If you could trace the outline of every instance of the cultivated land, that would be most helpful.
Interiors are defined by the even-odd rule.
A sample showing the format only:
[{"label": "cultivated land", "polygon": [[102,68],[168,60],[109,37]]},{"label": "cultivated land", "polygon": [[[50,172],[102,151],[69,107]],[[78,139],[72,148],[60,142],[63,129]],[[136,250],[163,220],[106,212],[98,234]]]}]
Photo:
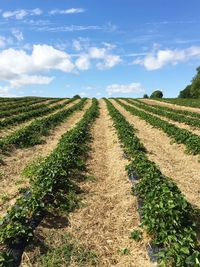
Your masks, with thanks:
[{"label": "cultivated land", "polygon": [[0,234],[1,245],[0,266],[21,266],[26,267],[35,266],[103,266],[135,267],[152,266],[200,266],[199,234],[200,202],[200,109],[197,102],[189,104],[186,100],[183,108],[178,100],[167,99],[166,101],[125,99],[45,99],[35,98],[5,99],[1,98],[0,103],[1,129],[0,148],[1,152],[0,173],[0,215],[2,219]]}]

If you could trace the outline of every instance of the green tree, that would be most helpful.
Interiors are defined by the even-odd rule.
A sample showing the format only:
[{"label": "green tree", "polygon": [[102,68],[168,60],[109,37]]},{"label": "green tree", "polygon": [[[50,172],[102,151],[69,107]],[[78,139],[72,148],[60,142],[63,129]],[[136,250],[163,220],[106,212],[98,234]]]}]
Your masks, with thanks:
[{"label": "green tree", "polygon": [[73,98],[75,98],[80,99],[81,97],[77,94],[78,95],[74,95]]},{"label": "green tree", "polygon": [[195,70],[197,70],[197,74],[195,76],[192,80],[191,89],[191,94],[192,98],[200,98],[200,67],[199,67]]},{"label": "green tree", "polygon": [[163,96],[163,95],[162,91],[158,90],[154,91],[151,95],[150,98],[162,98]]},{"label": "green tree", "polygon": [[200,67],[199,67],[196,69],[197,73],[194,77],[191,82],[192,82],[191,85],[186,86],[186,88],[184,90],[180,91],[180,92],[178,97],[181,98],[200,98]]},{"label": "green tree", "polygon": [[149,98],[149,97],[146,93],[145,95],[144,93],[143,98]]},{"label": "green tree", "polygon": [[180,91],[178,98],[192,98],[191,91],[191,85],[190,85],[186,86],[186,88],[184,90]]}]

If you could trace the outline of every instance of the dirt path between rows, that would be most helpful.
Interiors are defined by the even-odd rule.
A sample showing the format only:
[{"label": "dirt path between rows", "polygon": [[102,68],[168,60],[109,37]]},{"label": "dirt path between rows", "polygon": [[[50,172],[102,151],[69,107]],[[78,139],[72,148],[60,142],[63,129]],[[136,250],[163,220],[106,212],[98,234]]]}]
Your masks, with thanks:
[{"label": "dirt path between rows", "polygon": [[[32,118],[23,122],[18,123],[20,124],[14,125],[10,125],[4,128],[0,129],[0,138],[2,138],[8,136],[18,130],[31,124],[34,120],[44,118],[54,114],[71,106],[78,101],[74,101],[74,102],[68,104],[63,108],[56,110],[52,112],[47,113],[49,114],[44,114],[40,115],[36,118]],[[67,100],[68,99],[64,99],[60,101],[52,104],[49,104],[48,107],[52,107],[56,105],[61,104]],[[12,117],[17,116],[21,114],[19,114],[15,115]],[[48,102],[50,101],[49,99]],[[10,116],[9,118],[11,118]]]},{"label": "dirt path between rows", "polygon": [[[15,202],[17,192],[19,188],[29,185],[27,178],[22,178],[21,173],[24,168],[35,159],[39,157],[44,157],[51,153],[57,145],[59,140],[63,134],[74,127],[76,123],[80,120],[85,112],[91,104],[91,100],[87,100],[87,102],[82,111],[78,111],[74,112],[71,116],[67,118],[67,120],[60,125],[53,129],[51,134],[45,138],[45,144],[41,144],[30,148],[24,149],[17,149],[13,151],[10,157],[6,157],[4,161],[5,161],[5,165],[1,165],[0,168],[1,175],[0,179],[1,183],[0,192],[1,199],[0,200],[0,216],[7,210],[7,208]],[[5,201],[5,198],[1,196],[8,196],[8,201]],[[74,105],[74,102],[68,105],[68,107]]]},{"label": "dirt path between rows", "polygon": [[[131,184],[127,176],[125,169],[127,162],[123,157],[123,152],[118,141],[118,139],[107,111],[105,102],[100,99],[100,108],[101,106],[100,116],[97,120],[92,131],[93,141],[92,146],[91,157],[88,162],[89,173],[95,177],[95,182],[87,182],[81,187],[86,193],[84,207],[72,213],[69,218],[70,224],[69,233],[76,237],[77,242],[81,242],[88,247],[96,252],[99,257],[99,262],[98,266],[142,267],[155,266],[155,264],[151,263],[148,258],[144,242],[139,243],[129,238],[131,231],[139,225],[139,220],[136,206],[136,200],[131,194]],[[129,252],[128,255],[123,255],[122,251],[127,248]],[[76,266],[72,264],[69,266]]]},{"label": "dirt path between rows", "polygon": [[142,102],[152,105],[166,106],[167,107],[178,110],[184,110],[193,112],[200,113],[200,109],[198,108],[189,107],[183,106],[172,104],[166,102],[158,101],[150,99],[140,99]]},{"label": "dirt path between rows", "polygon": [[172,178],[176,183],[189,202],[195,205],[200,209],[200,197],[199,199],[200,191],[200,169],[199,156],[188,155],[184,153],[185,149],[185,146],[180,144],[171,143],[171,139],[161,130],[154,128],[143,120],[135,116],[124,110],[124,108],[122,107],[113,100],[111,101],[115,106],[138,131],[137,135],[140,139],[148,151],[148,155],[149,159],[155,162],[160,168],[163,174],[167,176]]},{"label": "dirt path between rows", "polygon": [[[134,101],[133,104],[133,105],[123,100],[121,100],[124,104],[132,106],[135,106],[133,107],[139,110],[141,110],[147,113],[148,114],[150,114],[167,122],[175,125],[180,128],[185,129],[197,135],[200,135],[200,129],[194,126],[183,123],[178,122],[168,118],[167,117],[155,114],[152,112],[146,110],[142,108],[140,108],[134,105]],[[155,105],[154,107],[156,108]],[[192,121],[192,118],[191,119]]]}]

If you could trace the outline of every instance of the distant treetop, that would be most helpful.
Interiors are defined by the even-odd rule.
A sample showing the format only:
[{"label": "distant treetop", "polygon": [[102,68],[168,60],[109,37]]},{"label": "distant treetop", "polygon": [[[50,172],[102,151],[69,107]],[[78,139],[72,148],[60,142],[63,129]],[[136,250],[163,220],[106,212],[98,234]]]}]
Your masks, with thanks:
[{"label": "distant treetop", "polygon": [[162,98],[163,96],[163,95],[162,91],[158,90],[154,91],[151,95],[150,98]]},{"label": "distant treetop", "polygon": [[77,98],[80,99],[81,97],[77,94],[78,95],[74,95],[73,98]]}]

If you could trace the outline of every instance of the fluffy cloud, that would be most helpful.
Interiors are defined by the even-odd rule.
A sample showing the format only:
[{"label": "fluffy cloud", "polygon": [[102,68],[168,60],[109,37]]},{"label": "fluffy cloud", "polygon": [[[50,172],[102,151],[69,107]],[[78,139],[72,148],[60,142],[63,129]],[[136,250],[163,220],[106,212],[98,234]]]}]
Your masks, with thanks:
[{"label": "fluffy cloud", "polygon": [[50,46],[46,45],[34,45],[31,55],[22,50],[16,50],[11,48],[4,50],[0,52],[0,80],[8,83],[8,87],[5,87],[6,89],[11,88],[16,88],[21,87],[26,85],[37,84],[48,84],[54,79],[52,77],[37,75],[36,76],[37,72],[42,72],[50,70],[60,70],[64,72],[72,72],[74,68],[74,64],[70,60],[70,56],[66,53],[58,50]]},{"label": "fluffy cloud", "polygon": [[12,29],[12,33],[15,38],[19,41],[23,41],[24,40],[23,33],[17,29]]},{"label": "fluffy cloud", "polygon": [[60,9],[52,10],[50,12],[51,15],[60,14],[73,14],[82,13],[86,11],[85,9],[81,8],[70,8],[72,9],[58,10]]},{"label": "fluffy cloud", "polygon": [[27,16],[37,16],[42,14],[44,12],[41,9],[37,8],[30,10],[26,10],[22,9],[13,11],[7,11],[2,13],[2,17],[5,18],[14,18],[18,20],[20,20]]},{"label": "fluffy cloud", "polygon": [[77,59],[75,63],[76,67],[80,70],[87,70],[89,69],[91,65],[90,60],[87,54],[84,54],[82,55]]},{"label": "fluffy cloud", "polygon": [[[33,45],[32,49],[27,51],[25,50],[18,50],[13,48],[5,49],[0,52],[0,81],[7,82],[6,86],[1,88],[1,92],[3,89],[6,93],[9,89],[22,87],[28,85],[36,85],[47,84],[51,83],[54,77],[41,75],[41,73],[45,73],[54,70],[58,70],[67,73],[76,73],[77,70],[82,71],[90,69],[92,65],[96,65],[97,69],[108,69],[113,67],[121,62],[121,58],[117,55],[113,54],[110,47],[96,48],[98,47],[91,47],[83,48],[83,51],[79,54],[71,56],[67,53],[63,51],[56,49],[51,46],[43,44],[43,45],[37,44],[39,45]],[[13,35],[19,40],[23,40],[23,36],[18,30],[13,30]],[[114,90],[114,87],[109,89],[110,90]]]},{"label": "fluffy cloud", "polygon": [[12,88],[16,88],[21,87],[27,85],[36,85],[34,84],[41,85],[46,85],[50,83],[54,78],[55,77],[50,77],[38,75],[21,75],[10,81],[10,87]]},{"label": "fluffy cloud", "polygon": [[174,65],[180,62],[182,62],[198,57],[200,57],[200,46],[194,46],[184,49],[178,49],[172,50],[168,49],[162,50],[157,50],[152,52],[148,54],[143,58],[139,58],[134,61],[133,64],[138,64],[142,65],[148,70],[154,70],[159,69],[165,66],[166,65],[170,64]]},{"label": "fluffy cloud", "polygon": [[106,90],[109,95],[110,96],[115,93],[135,93],[144,92],[144,90],[141,84],[139,83],[131,83],[129,84],[112,84],[107,86],[106,89]]}]

